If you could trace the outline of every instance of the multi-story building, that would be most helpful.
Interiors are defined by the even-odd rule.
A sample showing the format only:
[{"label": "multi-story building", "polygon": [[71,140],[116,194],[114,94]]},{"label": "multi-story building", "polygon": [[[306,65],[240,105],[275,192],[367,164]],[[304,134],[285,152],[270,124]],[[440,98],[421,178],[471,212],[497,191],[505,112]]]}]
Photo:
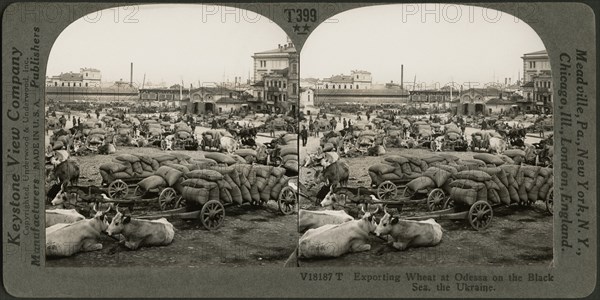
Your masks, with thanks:
[{"label": "multi-story building", "polygon": [[299,87],[299,66],[298,54],[293,43],[289,42],[287,44],[279,45],[277,49],[254,53],[253,57],[254,61],[254,82],[252,85],[254,98],[262,100],[266,105],[267,109],[273,112],[283,113],[296,110],[300,92]]},{"label": "multi-story building", "polygon": [[522,85],[524,101],[527,102],[523,107],[527,110],[536,110],[542,112],[552,112],[552,75],[549,58],[548,54],[546,50],[543,50],[525,54],[521,57],[523,61],[523,85]]},{"label": "multi-story building", "polygon": [[92,68],[80,68],[80,72],[78,73],[69,72],[49,77],[46,77],[46,86],[77,87],[100,87],[101,83],[101,74],[100,70]]},{"label": "multi-story building", "polygon": [[357,70],[352,70],[350,75],[346,75],[342,74],[338,75],[334,75],[328,78],[325,78],[317,84],[317,89],[368,89],[372,88],[372,78],[371,73],[367,71]]}]

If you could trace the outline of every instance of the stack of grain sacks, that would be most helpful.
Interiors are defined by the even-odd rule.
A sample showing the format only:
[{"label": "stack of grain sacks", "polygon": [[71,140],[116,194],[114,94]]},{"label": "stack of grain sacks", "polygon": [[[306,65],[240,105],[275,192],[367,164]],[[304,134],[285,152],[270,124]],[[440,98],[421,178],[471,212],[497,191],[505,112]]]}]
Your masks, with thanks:
[{"label": "stack of grain sacks", "polygon": [[89,134],[87,138],[87,142],[91,145],[96,145],[101,144],[103,143],[105,138],[106,132],[103,128],[94,128],[89,131]]},{"label": "stack of grain sacks", "polygon": [[238,156],[242,157],[245,161],[247,163],[253,163],[257,161],[258,160],[257,155],[257,151],[253,149],[247,148],[245,149],[239,149],[235,151],[235,154]]},{"label": "stack of grain sacks", "polygon": [[359,132],[358,131],[357,141],[358,145],[364,147],[368,147],[372,145],[375,140],[377,134],[375,131],[369,130],[364,130]]},{"label": "stack of grain sacks", "polygon": [[240,164],[236,164],[229,166],[214,166],[204,169],[191,171],[183,175],[184,180],[181,183],[181,195],[186,201],[188,209],[194,210],[199,208],[209,200],[217,200],[225,204],[230,203],[240,204],[247,203],[257,203],[266,202],[272,199],[277,199],[281,190],[287,183],[289,179],[285,174],[285,169],[277,167],[260,165]]},{"label": "stack of grain sacks", "polygon": [[460,138],[462,133],[460,129],[457,125],[453,123],[449,123],[449,124],[444,125],[445,133],[445,137],[450,140],[453,141],[454,141]]},{"label": "stack of grain sacks", "polygon": [[176,139],[177,138],[181,140],[186,140],[192,137],[193,133],[191,127],[187,124],[184,122],[180,122],[174,125]]},{"label": "stack of grain sacks", "polygon": [[[109,163],[104,164],[99,167],[103,183],[107,184],[119,179],[124,180],[136,178],[146,178],[155,174],[156,171],[162,166],[176,164],[185,164],[190,165],[193,163],[188,155],[177,153],[170,153],[168,154],[162,154],[154,156],[137,155],[129,154],[122,154],[117,156]],[[216,162],[212,162],[216,165]]]},{"label": "stack of grain sacks", "polygon": [[503,152],[503,156],[504,155],[510,158],[514,163],[515,164],[520,164],[526,161],[526,153],[524,150],[518,149],[508,149]]},{"label": "stack of grain sacks", "polygon": [[118,125],[117,134],[115,141],[116,146],[125,145],[130,145],[131,143],[132,126],[129,124],[121,123],[123,124]]},{"label": "stack of grain sacks", "polygon": [[337,148],[340,142],[340,139],[342,139],[341,134],[337,131],[332,130],[332,131],[325,132],[323,136],[320,140],[320,145],[325,152],[332,151]]},{"label": "stack of grain sacks", "polygon": [[449,165],[458,165],[457,162],[458,158],[451,155],[433,155],[428,157],[420,158],[410,155],[391,155],[385,157],[383,163],[374,165],[369,168],[369,175],[371,178],[372,185],[378,185],[384,181],[388,180],[394,182],[407,182],[411,180],[422,176],[422,173],[426,171],[430,166],[446,164]]},{"label": "stack of grain sacks", "polygon": [[298,174],[299,170],[298,169],[298,134],[285,134],[282,139],[284,140],[285,144],[279,146],[279,152],[282,159],[282,166],[287,170],[294,174]]}]

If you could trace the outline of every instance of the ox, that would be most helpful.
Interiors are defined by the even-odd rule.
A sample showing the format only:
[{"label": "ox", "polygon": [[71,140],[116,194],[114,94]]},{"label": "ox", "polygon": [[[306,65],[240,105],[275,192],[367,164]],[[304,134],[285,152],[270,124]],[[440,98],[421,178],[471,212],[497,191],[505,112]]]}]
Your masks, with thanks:
[{"label": "ox", "polygon": [[320,227],[329,224],[340,224],[345,222],[354,220],[354,218],[342,210],[331,210],[313,211],[301,209],[298,212],[298,232],[303,232],[308,229],[312,229]]},{"label": "ox", "polygon": [[68,182],[73,185],[77,185],[80,174],[80,170],[79,166],[75,161],[71,160],[65,160],[56,166],[53,171],[52,175],[57,179],[60,184],[64,184]]},{"label": "ox", "polygon": [[102,249],[102,244],[96,241],[109,226],[106,214],[111,208],[106,211],[96,211],[94,206],[95,216],[90,219],[86,219],[67,225],[61,224],[57,224],[49,228],[46,232],[46,256],[51,257],[67,257],[81,251],[94,251]]},{"label": "ox", "polygon": [[73,186],[67,187],[63,185],[60,191],[59,191],[51,202],[52,205],[58,205],[66,202],[67,203],[76,202],[80,200],[87,202],[100,202],[103,200],[111,200],[106,194],[103,190],[96,186],[86,186],[88,187]]},{"label": "ox", "polygon": [[331,224],[308,230],[299,240],[297,253],[298,257],[304,258],[323,257],[337,257],[350,252],[356,252],[367,251],[371,249],[371,245],[367,243],[369,237],[369,233],[373,232],[377,226],[375,221],[373,215],[377,213],[378,209],[374,212],[365,212],[362,218],[358,220],[354,220],[338,224]]},{"label": "ox", "polygon": [[341,186],[346,186],[348,182],[349,176],[349,167],[347,163],[343,161],[339,160],[334,163],[326,167],[321,170],[316,170],[314,175],[316,182],[321,182],[334,188]]},{"label": "ox", "polygon": [[45,210],[45,226],[48,227],[61,223],[65,223],[68,224],[77,222],[85,219],[85,217],[77,212],[75,209],[55,209],[51,210]]},{"label": "ox", "polygon": [[394,248],[402,251],[410,247],[424,247],[437,245],[441,242],[442,236],[442,227],[433,219],[429,219],[424,221],[402,220],[396,217],[392,217],[386,210],[384,215],[381,219],[374,232],[376,236],[382,236],[387,235],[391,236],[391,243]]},{"label": "ox", "polygon": [[232,154],[239,149],[239,144],[235,139],[231,137],[224,136],[220,138],[220,146],[222,150],[226,150],[229,154]]},{"label": "ox", "polygon": [[124,246],[132,250],[134,250],[144,246],[153,246],[168,245],[173,241],[174,235],[174,226],[164,218],[161,218],[157,220],[148,220],[134,219],[129,216],[125,216],[119,211],[117,206],[117,213],[108,227],[107,232],[109,236],[116,234],[121,234],[124,239]]},{"label": "ox", "polygon": [[488,152],[493,152],[495,151],[498,154],[502,154],[507,148],[507,144],[505,140],[496,137],[491,137],[489,140]]}]

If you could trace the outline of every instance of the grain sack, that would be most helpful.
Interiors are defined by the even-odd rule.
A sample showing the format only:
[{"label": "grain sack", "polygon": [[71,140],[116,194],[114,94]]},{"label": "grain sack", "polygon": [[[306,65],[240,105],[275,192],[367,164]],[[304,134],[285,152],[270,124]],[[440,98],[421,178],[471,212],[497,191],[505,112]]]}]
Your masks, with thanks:
[{"label": "grain sack", "polygon": [[460,179],[468,179],[476,181],[483,182],[489,180],[491,180],[491,176],[488,174],[482,171],[476,170],[469,170],[467,171],[462,171],[455,174],[454,175],[455,178]]},{"label": "grain sack", "polygon": [[422,171],[420,167],[420,165],[417,165],[410,163],[411,171],[414,173],[421,173]]},{"label": "grain sack", "polygon": [[451,173],[443,169],[436,167],[430,167],[421,175],[428,177],[434,181],[436,187],[441,187],[452,175]]},{"label": "grain sack", "polygon": [[523,182],[519,185],[521,186],[525,186],[525,190],[528,191],[529,191],[533,188],[535,181],[533,178],[525,177],[524,176]]},{"label": "grain sack", "polygon": [[155,173],[163,178],[167,182],[168,186],[171,186],[180,179],[183,174],[182,172],[173,168],[166,166],[161,166]]},{"label": "grain sack", "polygon": [[435,183],[434,182],[431,178],[422,176],[412,180],[405,186],[409,187],[412,191],[416,191],[415,192],[420,190],[433,188],[435,187]]},{"label": "grain sack", "polygon": [[209,201],[209,191],[205,188],[195,188],[188,186],[184,186],[182,192],[182,196],[186,201],[189,204],[195,204],[199,206],[203,205],[207,202]]},{"label": "grain sack", "polygon": [[125,161],[131,163],[139,162],[140,160],[138,157],[130,154],[122,154],[118,156],[117,155],[116,159],[121,161]]},{"label": "grain sack", "polygon": [[285,169],[295,173],[297,173],[299,172],[298,165],[298,161],[292,160],[291,160],[284,164],[284,167]]},{"label": "grain sack", "polygon": [[536,178],[534,185],[535,186],[540,187],[544,184],[545,184],[547,179],[544,177],[540,175],[539,174]]},{"label": "grain sack", "polygon": [[273,186],[269,185],[266,185],[264,189],[259,193],[261,201],[266,202],[267,202],[270,200],[270,196],[272,189]]},{"label": "grain sack", "polygon": [[217,171],[208,169],[203,169],[205,170],[197,170],[191,171],[185,174],[187,178],[195,178],[207,180],[212,181],[216,181],[223,180],[223,175]]},{"label": "grain sack", "polygon": [[508,189],[510,197],[511,203],[517,203],[521,200],[520,199],[518,191],[518,188],[513,186],[509,186]]},{"label": "grain sack", "polygon": [[488,192],[486,187],[485,189],[485,184],[483,188],[478,190],[477,193],[477,201],[488,201]]},{"label": "grain sack", "polygon": [[515,161],[513,159],[506,155],[502,154],[497,156],[504,161],[504,164],[515,164]]},{"label": "grain sack", "polygon": [[384,159],[384,161],[394,164],[394,163],[400,165],[409,162],[407,158],[401,156],[395,155],[389,155],[391,156],[386,156]]},{"label": "grain sack", "polygon": [[106,133],[106,131],[104,129],[100,128],[94,128],[93,130],[92,128],[89,134],[90,135],[105,135]]},{"label": "grain sack", "polygon": [[503,165],[499,167],[504,170],[507,174],[507,175],[509,174],[513,176],[513,178],[515,178],[519,172],[520,168],[520,166],[518,165]]},{"label": "grain sack", "polygon": [[457,173],[458,171],[455,167],[447,165],[442,164],[437,166],[436,167],[444,170],[453,174]]},{"label": "grain sack", "polygon": [[377,164],[370,166],[368,169],[368,171],[370,171],[380,175],[384,174],[393,173],[397,169],[393,166],[388,164]]},{"label": "grain sack", "polygon": [[262,191],[265,187],[267,183],[267,179],[266,179],[262,177],[257,177],[255,184],[254,183],[253,188],[255,185],[258,189],[258,191]]},{"label": "grain sack", "polygon": [[405,175],[402,170],[401,167],[397,167],[394,172],[394,174],[398,175],[400,177],[404,177]]},{"label": "grain sack", "polygon": [[98,168],[108,173],[115,173],[124,171],[124,170],[128,168],[124,165],[119,163],[111,162],[103,164]]},{"label": "grain sack", "polygon": [[485,184],[484,183],[471,180],[467,179],[455,179],[448,185],[452,188],[454,187],[466,189],[472,189],[478,191],[484,188]]},{"label": "grain sack", "polygon": [[520,170],[523,174],[525,177],[534,178],[537,176],[541,168],[542,167],[536,166],[522,166]]},{"label": "grain sack", "polygon": [[460,159],[456,156],[451,154],[444,153],[440,153],[437,155],[443,158],[448,161],[457,161]]},{"label": "grain sack", "polygon": [[403,177],[400,176],[394,173],[386,173],[388,174],[379,175],[380,178],[384,181],[388,180],[393,182],[394,181],[402,180]]},{"label": "grain sack", "polygon": [[217,162],[218,163],[225,163],[229,165],[235,164],[235,160],[227,154],[215,152],[208,152],[210,153],[206,153],[205,156],[206,158],[211,159]]},{"label": "grain sack", "polygon": [[167,186],[167,182],[160,176],[156,175],[152,175],[140,181],[139,180],[138,186],[140,186],[143,190],[147,191],[151,189],[155,189],[161,187]]},{"label": "grain sack", "polygon": [[535,186],[532,188],[527,193],[529,201],[536,201],[538,200],[538,196],[540,189],[541,186]]},{"label": "grain sack", "polygon": [[251,149],[247,148],[249,149],[237,149],[239,150],[235,151],[235,154],[239,155],[243,157],[250,156],[248,155],[256,157],[257,155],[257,154],[256,150]]},{"label": "grain sack", "polygon": [[63,148],[64,147],[65,147],[63,142],[61,141],[55,141],[53,145],[52,150],[59,150]]},{"label": "grain sack", "polygon": [[[498,184],[494,179],[497,179],[499,182],[499,180],[495,175],[494,177],[493,175],[492,180],[486,181],[484,183],[487,189],[490,189],[499,190],[500,188]],[[500,181],[500,185],[502,185],[501,183]]]},{"label": "grain sack", "polygon": [[488,189],[487,200],[492,204],[500,204],[501,202],[501,200],[497,191],[497,190],[492,189]]},{"label": "grain sack", "polygon": [[518,189],[518,193],[520,201],[523,202],[528,202],[528,197],[526,188],[524,184],[521,184]]},{"label": "grain sack", "polygon": [[205,169],[213,166],[217,166],[217,162],[211,159],[195,159],[190,162],[195,166],[196,169]]},{"label": "grain sack", "polygon": [[111,175],[107,172],[101,169],[100,168],[99,172],[101,176],[102,179],[102,183],[108,183],[113,181],[112,175]]},{"label": "grain sack", "polygon": [[259,190],[257,185],[253,185],[251,189],[250,188],[250,192],[252,200],[253,201],[257,202],[260,201],[260,195]]},{"label": "grain sack", "polygon": [[134,173],[138,173],[138,174],[143,172],[145,170],[143,170],[140,162],[138,161],[133,163],[132,164],[132,168],[134,172]]},{"label": "grain sack", "polygon": [[475,190],[471,189],[465,189],[457,187],[452,187],[450,191],[451,198],[457,203],[461,203],[470,206],[474,204],[477,200],[477,193]]},{"label": "grain sack", "polygon": [[220,189],[225,189],[230,190],[232,188],[230,184],[226,181],[224,180],[220,180],[216,182],[218,185]]},{"label": "grain sack", "polygon": [[524,151],[520,149],[508,149],[504,151],[503,154],[508,156],[509,157],[514,159],[515,156],[518,156],[525,157],[526,154],[525,151]]},{"label": "grain sack", "polygon": [[546,199],[548,193],[550,189],[553,185],[552,182],[545,182],[540,188],[538,194],[538,199]]},{"label": "grain sack", "polygon": [[540,168],[538,176],[542,176],[547,179],[551,174],[552,176],[552,169],[550,168]]},{"label": "grain sack", "polygon": [[495,155],[487,153],[478,153],[473,155],[473,158],[476,159],[480,160],[486,163],[487,164],[493,164],[498,166],[504,164],[504,161],[499,157]]},{"label": "grain sack", "polygon": [[[445,161],[445,159],[443,157],[439,156],[432,156],[423,158],[421,159],[429,164],[433,164],[432,163]],[[417,163],[417,165],[420,165],[420,163]]]},{"label": "grain sack", "polygon": [[419,167],[420,165],[421,170],[427,170],[429,168],[429,164],[428,163],[424,161],[420,161]]},{"label": "grain sack", "polygon": [[112,174],[112,178],[117,179],[127,179],[131,178],[132,175],[126,172],[117,172]]},{"label": "grain sack", "polygon": [[246,186],[242,185],[240,188],[241,193],[243,201],[244,202],[250,202],[252,201],[252,197],[250,193],[250,188],[249,190]]},{"label": "grain sack", "polygon": [[209,190],[209,200],[215,200],[219,201],[221,196],[220,195],[220,190],[216,184],[215,182],[215,187],[210,189]]},{"label": "grain sack", "polygon": [[[292,154],[298,154],[298,150],[296,147],[292,147],[286,146],[280,148],[280,155],[283,156],[289,155]],[[256,151],[254,155],[255,157],[256,155]]]},{"label": "grain sack", "polygon": [[271,190],[271,195],[270,193],[271,199],[278,199],[280,193],[283,187],[283,184],[279,182],[276,185],[275,184]]},{"label": "grain sack", "polygon": [[412,168],[410,167],[410,163],[405,163],[401,165],[401,166],[402,173],[408,174],[412,173]]},{"label": "grain sack", "polygon": [[497,192],[501,202],[506,205],[510,205],[511,199],[510,201],[510,196],[508,188],[503,184],[499,178],[494,176],[492,179],[498,187]]},{"label": "grain sack", "polygon": [[475,159],[463,159],[465,160],[460,160],[459,162],[464,165],[472,165],[480,167],[485,167],[486,165],[486,163],[481,160]]},{"label": "grain sack", "polygon": [[174,152],[170,154],[175,157],[178,161],[188,161],[192,158],[188,155],[183,153]]},{"label": "grain sack", "polygon": [[274,167],[271,171],[271,175],[275,176],[277,179],[278,180],[285,174],[286,170],[284,168],[278,167]]},{"label": "grain sack", "polygon": [[223,188],[219,190],[220,194],[220,201],[223,203],[233,203],[233,200],[228,190]]},{"label": "grain sack", "polygon": [[257,177],[268,178],[270,175],[273,167],[271,166],[260,165],[256,165],[253,167],[253,171],[255,171]]},{"label": "grain sack", "polygon": [[331,143],[325,143],[322,148],[324,152],[334,151],[332,150],[334,150],[334,145]]},{"label": "grain sack", "polygon": [[516,180],[511,174],[507,174],[507,179],[508,183],[507,187],[510,186],[511,186],[517,189],[519,185]]},{"label": "grain sack", "polygon": [[289,154],[284,156],[283,155],[282,159],[284,163],[290,160],[296,160],[297,162],[298,158],[298,154]]},{"label": "grain sack", "polygon": [[161,154],[159,155],[151,157],[159,163],[162,163],[164,161],[172,160],[176,159],[175,156],[168,154]]}]

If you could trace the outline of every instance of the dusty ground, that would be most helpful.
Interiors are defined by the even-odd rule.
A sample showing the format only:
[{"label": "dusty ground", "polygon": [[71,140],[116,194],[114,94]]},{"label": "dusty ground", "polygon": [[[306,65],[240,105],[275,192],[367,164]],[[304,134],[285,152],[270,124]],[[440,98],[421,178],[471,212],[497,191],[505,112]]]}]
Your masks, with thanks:
[{"label": "dusty ground", "polygon": [[[438,246],[426,248],[413,248],[401,253],[386,245],[384,241],[374,236],[370,240],[371,250],[363,253],[351,253],[335,259],[322,259],[300,260],[299,265],[305,267],[328,266],[393,266],[397,265],[414,266],[442,265],[451,266],[493,265],[498,266],[521,265],[550,265],[553,256],[552,239],[553,230],[552,217],[545,210],[545,204],[541,201],[530,207],[498,207],[493,209],[493,219],[489,227],[483,231],[474,231],[466,220],[438,220],[444,230],[442,242]],[[382,157],[346,158],[350,168],[349,186],[370,186],[370,180],[367,170],[371,165],[382,161]],[[309,197],[319,188],[312,183],[313,173],[308,169],[301,169],[300,181],[307,187]],[[425,204],[404,205],[402,216],[409,216],[426,213],[427,209]],[[420,149],[387,149],[388,154],[410,153],[416,155],[430,155],[431,151]],[[306,148],[302,148],[301,155],[314,150],[318,143],[317,138],[311,138]],[[316,209],[311,199],[301,198],[299,208]],[[472,158],[473,153],[465,152],[447,152],[462,158]]]},{"label": "dusty ground", "polygon": [[[112,238],[106,235],[102,238],[103,250],[76,254],[72,257],[46,260],[46,266],[57,267],[170,266],[187,267],[224,266],[228,267],[251,266],[282,266],[289,255],[295,249],[298,237],[296,232],[297,220],[296,214],[284,216],[279,212],[275,201],[269,201],[264,207],[256,207],[246,204],[239,207],[227,205],[224,225],[215,231],[206,231],[198,220],[184,220],[176,218],[168,218],[175,228],[174,242],[169,246],[144,248],[134,251],[128,250],[121,246]],[[80,163],[81,173],[80,185],[99,185],[101,181],[98,166],[113,159],[116,155],[126,153],[149,154],[162,152],[157,148],[119,147],[114,155],[97,155],[73,158]],[[157,200],[149,200],[149,202],[134,206],[133,215],[144,215],[159,212]],[[201,157],[202,151],[177,151],[195,157]],[[259,141],[269,139],[260,136]],[[154,195],[148,195],[150,199]]]}]

